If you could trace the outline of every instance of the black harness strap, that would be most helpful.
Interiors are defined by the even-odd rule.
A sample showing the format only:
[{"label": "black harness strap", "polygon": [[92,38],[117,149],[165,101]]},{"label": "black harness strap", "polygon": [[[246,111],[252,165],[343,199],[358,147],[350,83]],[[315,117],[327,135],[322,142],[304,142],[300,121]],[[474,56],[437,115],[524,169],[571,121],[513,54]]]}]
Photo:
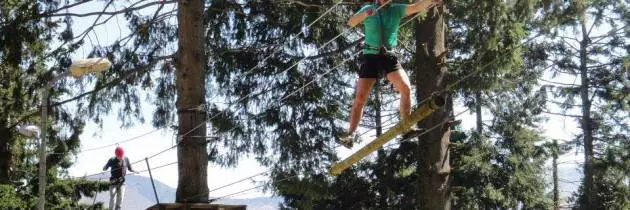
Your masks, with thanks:
[{"label": "black harness strap", "polygon": [[[393,53],[386,45],[386,41],[384,25],[383,19],[381,15],[381,11],[377,11],[377,14],[379,19],[380,35],[381,43],[379,47],[372,46],[365,44],[364,47],[366,49],[374,50],[378,51],[380,55],[392,55]],[[375,0],[375,4],[380,8],[380,4],[378,0]],[[379,9],[380,10],[388,6],[387,4]]]},{"label": "black harness strap", "polygon": [[[381,15],[381,11],[377,11],[377,14],[379,18],[379,24],[381,31],[380,29],[381,44],[379,49],[379,53],[381,54],[385,54],[388,51],[385,45],[385,32],[383,24],[383,20]],[[377,5],[379,5],[378,3]]]}]

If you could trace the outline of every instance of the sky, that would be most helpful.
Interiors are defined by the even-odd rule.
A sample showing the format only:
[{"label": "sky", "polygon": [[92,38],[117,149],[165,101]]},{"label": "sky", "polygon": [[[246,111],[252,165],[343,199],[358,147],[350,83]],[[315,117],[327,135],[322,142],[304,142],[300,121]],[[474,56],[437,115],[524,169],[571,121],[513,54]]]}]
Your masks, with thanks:
[{"label": "sky", "polygon": [[[139,124],[130,128],[120,128],[120,123],[117,118],[117,113],[113,111],[103,119],[103,127],[99,128],[94,122],[88,122],[81,137],[81,150],[88,150],[92,148],[98,148],[138,136],[143,136],[119,145],[124,148],[126,156],[133,162],[139,161],[173,146],[175,139],[173,131],[164,129],[156,131],[150,124]],[[73,60],[85,58],[89,53],[93,45],[105,46],[127,35],[129,31],[123,16],[118,15],[107,23],[95,28],[95,33],[90,33],[86,40],[86,44],[73,55]],[[223,168],[219,166],[208,164],[208,188],[213,189],[267,170],[268,169],[259,166],[255,160],[244,157],[239,163],[237,168]],[[114,156],[115,145],[103,148],[79,153],[75,159],[75,163],[69,170],[69,176],[78,177],[99,173],[109,158]],[[178,180],[177,164],[167,166],[151,171],[154,178],[176,189]],[[251,181],[259,181],[266,180],[264,176],[254,177],[254,179],[211,192],[210,196],[224,196],[256,185]],[[149,164],[152,168],[177,161],[177,149],[172,149],[149,160]],[[95,17],[74,18],[73,30],[77,35],[93,24]],[[92,12],[96,8],[103,8],[104,2],[97,1],[84,4],[71,9],[67,12],[81,13]],[[255,191],[251,191],[230,197],[234,198],[247,198],[265,196],[270,195]],[[143,102],[143,113],[147,122],[151,122],[151,113],[153,109],[150,103]],[[143,161],[132,166],[139,171],[147,169],[146,163]],[[141,14],[151,14],[156,10],[157,6],[142,9]],[[174,6],[165,6],[162,11],[170,11]],[[141,184],[149,185],[152,183],[127,183],[128,185]],[[138,174],[142,176],[149,176],[148,172]],[[112,7],[108,10],[112,11],[116,9]],[[122,8],[118,5],[117,9]],[[172,21],[176,21],[173,17]]]},{"label": "sky", "polygon": [[[139,124],[130,128],[121,129],[115,111],[104,118],[103,128],[99,128],[95,123],[88,122],[81,137],[81,149],[95,148],[145,134],[155,130],[150,124]],[[160,130],[119,145],[125,149],[125,153],[132,162],[139,161],[174,145],[174,134],[172,130]],[[253,158],[243,158],[235,168],[223,168],[212,164],[208,164],[208,184],[210,189],[265,171]],[[114,155],[114,145],[100,149],[79,153],[75,159],[75,163],[69,170],[69,174],[74,177],[80,177],[101,172],[107,160]],[[125,19],[120,15],[108,23],[95,28],[95,33],[90,34],[91,38],[83,48],[77,51],[73,58],[80,59],[88,55],[91,47],[90,43],[106,45],[128,34]],[[541,130],[548,139],[561,139],[568,140],[580,132],[575,120],[565,117],[548,115],[549,120]],[[152,171],[153,178],[176,189],[178,177],[177,164],[160,168]],[[572,152],[561,157],[559,162],[564,163],[561,167],[561,174],[571,174],[572,170],[577,170],[575,162],[581,162],[582,156],[578,153]],[[257,185],[250,181],[246,181],[229,187],[211,192],[209,196],[221,196],[240,191]],[[177,160],[175,148],[149,160],[150,167],[154,167],[173,162]],[[94,16],[85,18],[75,18],[73,27],[76,34],[81,32],[92,24]],[[103,2],[91,2],[75,8],[70,11],[80,13],[103,7]],[[467,129],[473,128],[475,122],[473,113],[467,112],[460,117],[463,121],[463,127]],[[352,150],[348,150],[342,147],[338,148],[339,156],[344,158],[357,150],[367,143],[369,139],[365,139],[362,143],[356,144]],[[254,190],[231,197],[234,198],[248,198],[264,196],[271,196],[271,194]],[[146,119],[150,123],[152,108],[149,103],[145,103],[143,112]],[[571,184],[563,184],[563,197],[577,188]],[[552,80],[567,83],[573,83],[573,77],[564,76]],[[132,166],[137,170],[143,170],[147,168],[144,161]],[[148,7],[143,13],[155,11],[156,7]],[[266,180],[266,176],[260,176],[253,179],[257,181]],[[126,183],[130,185],[149,185],[152,183]],[[456,106],[456,113],[463,111],[464,107]],[[579,177],[570,177],[571,181],[579,181]],[[167,6],[162,11],[169,11],[173,7]],[[149,173],[141,173],[140,176],[149,176]]]}]

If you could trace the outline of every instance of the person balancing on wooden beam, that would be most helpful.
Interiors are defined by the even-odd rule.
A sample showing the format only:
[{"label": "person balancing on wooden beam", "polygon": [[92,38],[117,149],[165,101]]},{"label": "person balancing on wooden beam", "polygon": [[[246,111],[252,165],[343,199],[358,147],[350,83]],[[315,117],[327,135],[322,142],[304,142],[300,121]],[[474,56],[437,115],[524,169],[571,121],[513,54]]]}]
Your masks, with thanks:
[{"label": "person balancing on wooden beam", "polygon": [[[385,75],[388,81],[392,83],[400,95],[400,115],[403,120],[409,117],[411,110],[411,91],[409,79],[397,58],[391,50],[396,46],[399,27],[402,18],[420,12],[437,5],[441,4],[443,0],[421,0],[411,4],[394,4],[387,0],[375,0],[364,4],[360,10],[348,20],[347,24],[352,27],[362,23],[364,24],[365,41],[365,47],[362,52],[359,76],[356,86],[355,98],[351,110],[349,129],[339,137],[338,142],[348,148],[352,148],[353,141],[358,138],[355,134],[359,121],[361,120],[365,103],[373,86],[379,78]],[[419,132],[419,131],[414,125],[402,137],[407,138]]]}]

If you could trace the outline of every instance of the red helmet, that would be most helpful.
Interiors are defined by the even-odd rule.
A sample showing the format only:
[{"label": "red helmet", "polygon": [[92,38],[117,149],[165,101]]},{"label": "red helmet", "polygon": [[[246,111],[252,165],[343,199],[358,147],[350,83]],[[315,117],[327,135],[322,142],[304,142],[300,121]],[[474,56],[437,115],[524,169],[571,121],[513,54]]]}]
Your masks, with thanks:
[{"label": "red helmet", "polygon": [[115,150],[115,156],[118,157],[123,157],[124,155],[124,151],[122,147],[117,147]]}]

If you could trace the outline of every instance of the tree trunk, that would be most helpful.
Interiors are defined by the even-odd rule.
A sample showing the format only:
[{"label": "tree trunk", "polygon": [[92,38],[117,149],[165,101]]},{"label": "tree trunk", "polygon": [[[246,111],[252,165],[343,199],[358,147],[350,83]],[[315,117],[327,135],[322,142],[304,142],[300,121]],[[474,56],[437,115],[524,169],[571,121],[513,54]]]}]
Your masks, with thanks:
[{"label": "tree trunk", "polygon": [[586,12],[584,10],[580,19],[583,37],[580,43],[580,50],[579,54],[580,58],[580,77],[581,81],[580,90],[580,95],[582,102],[582,114],[581,125],[584,141],[584,181],[585,209],[595,209],[594,203],[593,172],[593,127],[591,121],[591,101],[589,97],[589,83],[587,61],[588,61],[587,52],[589,41],[588,33],[586,25]]},{"label": "tree trunk", "polygon": [[552,153],[553,157],[552,164],[553,170],[552,168],[553,180],[553,202],[554,210],[559,210],[559,199],[558,178],[558,171],[557,167],[558,163],[557,164],[559,148],[557,142],[557,140],[553,140],[553,151]]},{"label": "tree trunk", "polygon": [[476,121],[476,127],[478,135],[481,135],[483,131],[483,125],[482,116],[481,111],[482,113],[481,100],[481,94],[478,90],[475,94],[475,103]]},{"label": "tree trunk", "polygon": [[[377,152],[377,161],[383,169],[376,169],[381,173],[377,174],[378,179],[382,180],[381,185],[377,187],[378,194],[377,201],[377,207],[384,208],[388,206],[389,191],[387,184],[389,184],[389,178],[390,174],[388,174],[389,170],[384,164],[386,164],[386,156],[383,146]],[[374,88],[375,94],[374,100],[375,122],[375,127],[376,137],[381,136],[383,132],[382,121],[382,111],[381,113],[382,105],[382,92],[381,90],[382,86],[380,82],[381,81],[377,81]]]},{"label": "tree trunk", "polygon": [[7,125],[2,125],[0,132],[0,184],[10,184],[10,179],[12,160],[12,156],[13,152],[11,149],[11,144],[10,139],[14,138],[9,130],[5,129]]},{"label": "tree trunk", "polygon": [[383,134],[382,128],[382,116],[381,112],[382,106],[382,94],[381,87],[382,89],[380,82],[377,81],[377,82],[374,89],[375,93],[375,125],[376,135],[377,137]]},{"label": "tree trunk", "polygon": [[178,154],[178,167],[179,177],[176,195],[176,203],[204,203],[208,201],[208,190],[207,175],[208,155],[204,138],[197,138],[201,136],[206,136],[205,112],[196,111],[199,106],[205,104],[205,77],[204,68],[205,60],[203,36],[203,14],[204,4],[202,0],[180,0],[178,4],[178,21],[179,29],[178,36],[179,40],[178,49],[176,76],[177,98],[176,104],[179,123],[178,131],[179,137]]},{"label": "tree trunk", "polygon": [[[449,125],[444,125],[423,136],[418,147],[418,178],[417,183],[418,197],[415,202],[418,209],[450,209],[450,195],[449,191],[450,183],[450,166],[448,146],[449,142],[450,130]],[[442,8],[435,8],[428,12],[427,19],[415,25],[416,45],[416,66],[415,73],[416,101],[421,101],[428,98],[434,92],[442,90],[446,87],[446,66],[439,67],[437,57],[445,51],[445,26]],[[420,122],[420,127],[428,129],[449,119],[450,109],[448,105],[437,110],[431,115],[424,120]]]}]

